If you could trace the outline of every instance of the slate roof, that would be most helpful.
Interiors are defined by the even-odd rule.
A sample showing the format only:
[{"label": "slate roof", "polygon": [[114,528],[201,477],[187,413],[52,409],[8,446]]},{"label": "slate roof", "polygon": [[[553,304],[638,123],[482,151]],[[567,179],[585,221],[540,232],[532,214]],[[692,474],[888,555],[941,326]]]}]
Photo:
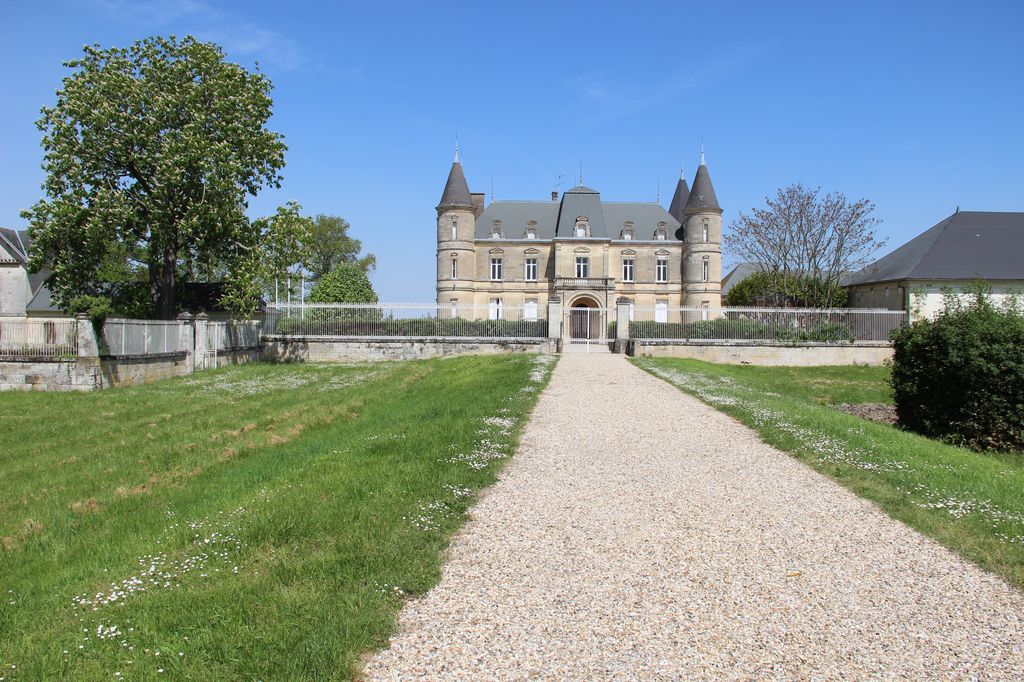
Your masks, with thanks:
[{"label": "slate roof", "polygon": [[762,270],[762,267],[756,263],[743,262],[735,266],[722,280],[721,287],[721,291],[723,295],[727,294],[729,290],[751,275]]},{"label": "slate roof", "polygon": [[501,220],[505,239],[522,239],[529,221],[537,221],[537,239],[544,240],[573,237],[576,220],[579,216],[586,216],[590,225],[591,239],[619,239],[625,222],[634,222],[634,239],[638,241],[653,239],[658,222],[666,222],[670,242],[680,223],[660,205],[653,202],[602,202],[599,191],[579,186],[564,192],[560,201],[493,201],[476,220],[475,239],[490,239],[492,225],[495,220]]},{"label": "slate roof", "polygon": [[685,207],[687,209],[711,209],[721,211],[710,177],[707,167],[703,160],[703,156],[695,176]]},{"label": "slate roof", "polygon": [[1000,212],[958,211],[863,270],[852,275],[844,284],[856,285],[908,279],[925,280],[954,280],[979,278],[989,280],[1024,280],[1024,212]]},{"label": "slate roof", "polygon": [[472,200],[466,179],[460,162],[457,157],[452,165],[438,208],[445,207],[464,207],[473,208]]},{"label": "slate roof", "polygon": [[[28,253],[31,243],[27,230],[16,230],[8,228],[0,228],[0,247],[2,247],[13,257],[15,261],[21,264],[25,264],[28,258]],[[0,261],[4,258],[0,253]]]},{"label": "slate roof", "polygon": [[683,213],[689,196],[690,190],[685,179],[681,173],[679,180],[669,207],[669,212],[678,222],[683,223]]}]

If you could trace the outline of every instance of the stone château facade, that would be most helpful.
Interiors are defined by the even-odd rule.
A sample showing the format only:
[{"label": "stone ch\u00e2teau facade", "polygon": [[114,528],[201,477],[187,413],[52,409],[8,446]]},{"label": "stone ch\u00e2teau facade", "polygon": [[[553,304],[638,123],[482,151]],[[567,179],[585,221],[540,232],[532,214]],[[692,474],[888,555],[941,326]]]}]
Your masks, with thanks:
[{"label": "stone ch\u00e2teau facade", "polygon": [[691,190],[681,175],[668,210],[655,202],[602,202],[599,192],[581,185],[559,195],[553,191],[550,201],[493,201],[485,207],[484,194],[470,192],[457,151],[440,201],[437,207],[437,305],[459,307],[472,305],[492,312],[504,306],[525,306],[528,317],[536,310],[542,318],[549,300],[558,297],[563,308],[614,308],[618,299],[628,299],[631,306],[660,310],[687,306],[715,308],[721,305],[721,251],[722,215],[703,155]]}]

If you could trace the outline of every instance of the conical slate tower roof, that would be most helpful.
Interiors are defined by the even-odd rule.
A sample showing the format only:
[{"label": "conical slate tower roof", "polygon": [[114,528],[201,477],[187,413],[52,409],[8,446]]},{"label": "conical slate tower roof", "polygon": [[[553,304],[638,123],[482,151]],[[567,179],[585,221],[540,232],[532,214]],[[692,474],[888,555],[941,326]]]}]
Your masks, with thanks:
[{"label": "conical slate tower roof", "polygon": [[710,177],[707,167],[702,154],[701,161],[695,176],[693,185],[684,208],[690,210],[716,210],[721,211]]},{"label": "conical slate tower roof", "polygon": [[669,213],[677,220],[681,223],[683,222],[683,212],[687,202],[690,192],[682,170],[669,208]]},{"label": "conical slate tower roof", "polygon": [[462,207],[473,208],[472,199],[456,149],[455,157],[441,199],[437,208],[448,207]]}]

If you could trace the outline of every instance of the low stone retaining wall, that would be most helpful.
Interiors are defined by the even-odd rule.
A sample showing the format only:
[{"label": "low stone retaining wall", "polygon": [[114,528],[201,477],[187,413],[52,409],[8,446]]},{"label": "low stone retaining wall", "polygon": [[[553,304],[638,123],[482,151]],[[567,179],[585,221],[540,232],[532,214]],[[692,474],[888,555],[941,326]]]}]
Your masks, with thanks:
[{"label": "low stone retaining wall", "polygon": [[195,371],[251,362],[260,358],[260,348],[221,351],[198,360],[195,368],[189,354],[184,352],[159,354],[86,357],[66,359],[42,358],[20,358],[0,361],[0,390],[38,390],[55,391],[90,390],[142,384],[171,377],[188,375]]},{"label": "low stone retaining wall", "polygon": [[324,362],[416,359],[468,354],[547,353],[556,352],[554,339],[502,341],[410,337],[405,339],[362,337],[314,337],[292,336],[264,336],[263,341],[262,358],[266,360]]},{"label": "low stone retaining wall", "polygon": [[97,367],[94,359],[20,358],[0,361],[0,390],[37,390],[54,391],[91,390],[95,388],[95,376],[92,370]]},{"label": "low stone retaining wall", "polygon": [[187,352],[139,355],[101,356],[96,374],[95,384],[96,388],[104,388],[137,385],[171,377],[187,375],[192,372]]},{"label": "low stone retaining wall", "polygon": [[633,340],[628,343],[629,354],[638,356],[687,358],[723,364],[747,364],[765,366],[881,365],[893,357],[893,348],[889,343],[827,344],[804,344],[799,346],[734,342],[726,343],[681,343]]}]

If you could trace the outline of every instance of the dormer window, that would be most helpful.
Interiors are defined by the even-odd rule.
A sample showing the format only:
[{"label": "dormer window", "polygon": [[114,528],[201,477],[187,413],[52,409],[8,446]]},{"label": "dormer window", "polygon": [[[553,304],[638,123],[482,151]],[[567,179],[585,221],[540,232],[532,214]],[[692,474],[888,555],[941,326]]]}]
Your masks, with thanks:
[{"label": "dormer window", "polygon": [[575,237],[582,238],[590,236],[590,230],[589,219],[585,216],[579,216],[576,220],[575,229],[574,233]]},{"label": "dormer window", "polygon": [[667,224],[663,222],[659,222],[655,231],[654,238],[657,240],[663,241],[667,239]]},{"label": "dormer window", "polygon": [[503,237],[502,221],[498,220],[494,220],[491,225],[491,230],[490,237],[493,239],[502,239]]},{"label": "dormer window", "polygon": [[537,239],[537,222],[532,220],[528,222],[525,233],[525,239]]},{"label": "dormer window", "polygon": [[632,240],[634,237],[634,224],[631,222],[625,222],[623,228],[623,229],[620,237],[624,240]]}]

